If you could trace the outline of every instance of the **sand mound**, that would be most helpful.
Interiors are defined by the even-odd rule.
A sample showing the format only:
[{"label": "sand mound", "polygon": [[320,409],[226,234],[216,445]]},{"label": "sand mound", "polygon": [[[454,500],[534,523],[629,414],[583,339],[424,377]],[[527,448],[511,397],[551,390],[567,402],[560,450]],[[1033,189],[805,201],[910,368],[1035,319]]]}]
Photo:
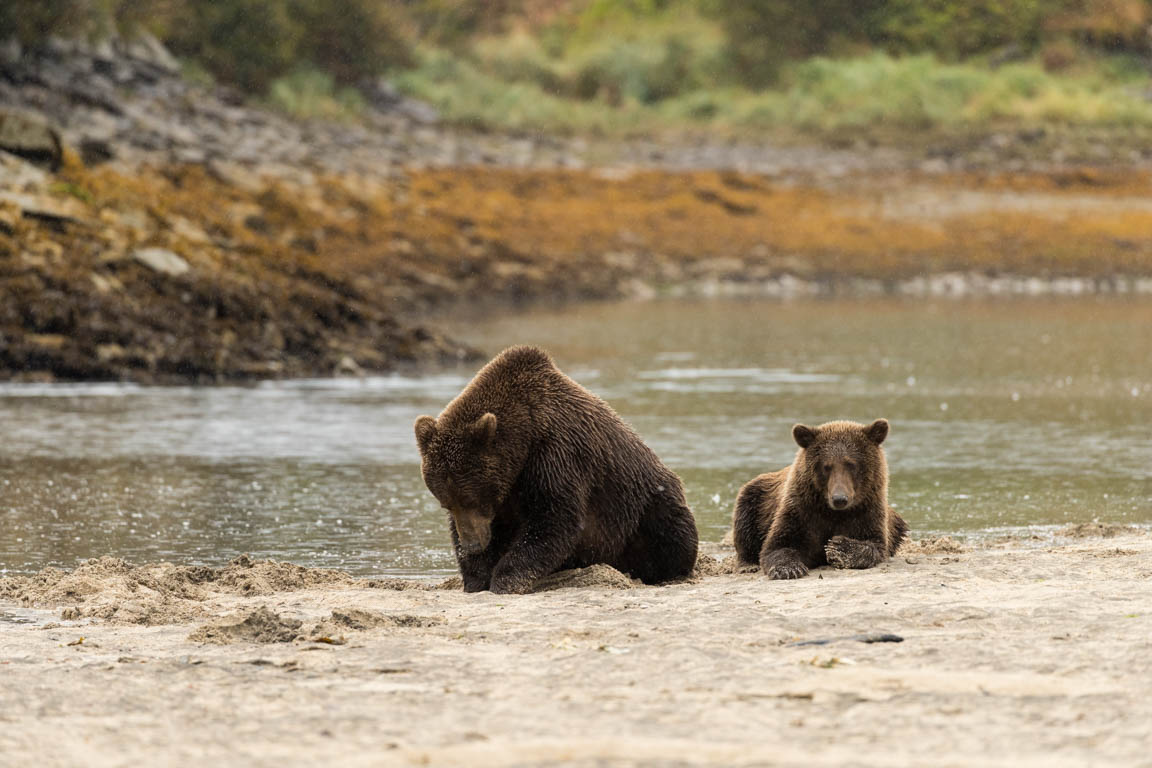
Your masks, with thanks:
[{"label": "sand mound", "polygon": [[459,576],[454,576],[446,579],[442,582],[432,587],[433,590],[456,591],[463,590],[463,579]]},{"label": "sand mound", "polygon": [[632,579],[625,574],[606,564],[595,564],[588,567],[557,572],[538,581],[532,591],[541,592],[559,589],[572,588],[630,589],[641,586],[640,582]]},{"label": "sand mound", "polygon": [[709,576],[719,575],[725,573],[723,562],[717,558],[707,554],[700,554],[698,558],[692,574],[692,578],[696,579]]},{"label": "sand mound", "polygon": [[385,614],[366,610],[352,609],[344,612],[333,611],[329,622],[347,629],[356,630],[364,630],[382,627],[408,627],[426,628],[444,624],[446,619],[436,616],[423,616],[403,614]]},{"label": "sand mound", "polygon": [[704,577],[759,572],[759,566],[741,563],[738,557],[734,555],[721,558],[705,554],[700,554],[692,578],[697,579]]},{"label": "sand mound", "polygon": [[296,637],[300,640],[336,645],[344,645],[347,641],[343,633],[350,631],[354,632],[385,628],[418,628],[423,629],[437,626],[447,623],[444,618],[436,616],[424,616],[404,614],[387,614],[357,609],[352,609],[345,611],[333,611],[329,618],[316,624]]},{"label": "sand mound", "polygon": [[214,573],[212,580],[214,591],[246,595],[266,595],[322,586],[355,584],[355,579],[346,572],[329,569],[308,568],[290,563],[270,560],[256,561],[247,555],[240,555],[222,569],[205,569]]},{"label": "sand mound", "polygon": [[329,618],[305,628],[302,621],[279,615],[265,606],[199,628],[189,635],[189,641],[224,645],[236,643],[284,643],[298,641],[343,646],[347,641],[345,633],[351,631],[363,631],[385,627],[398,628],[428,628],[446,623],[442,617],[401,614],[386,614],[364,610],[333,611]]},{"label": "sand mound", "polygon": [[424,591],[435,589],[437,585],[434,583],[412,579],[408,579],[389,577],[375,578],[369,579],[361,583],[361,586],[373,589],[377,589],[399,591],[407,591],[411,590]]},{"label": "sand mound", "polygon": [[953,554],[965,552],[964,546],[949,536],[929,537],[913,540],[906,540],[899,550],[899,554]]},{"label": "sand mound", "polygon": [[245,554],[221,568],[202,566],[178,566],[168,563],[134,566],[119,558],[105,557],[87,560],[71,572],[49,567],[29,577],[10,577],[0,581],[0,597],[17,601],[28,607],[64,607],[63,619],[97,618],[120,623],[152,625],[181,622],[204,615],[199,603],[214,595],[225,594],[260,596],[326,585],[352,585],[356,581],[345,572],[325,569],[312,569],[277,561],[256,561]]},{"label": "sand mound", "polygon": [[297,638],[302,622],[297,620],[283,618],[266,607],[262,606],[246,615],[212,625],[201,627],[189,635],[189,641],[225,645],[242,642],[257,643],[283,643],[290,642]]},{"label": "sand mound", "polygon": [[1140,533],[1140,529],[1130,526],[1095,522],[1087,523],[1072,524],[1061,529],[1056,532],[1058,536],[1073,538],[1111,538],[1123,535],[1131,535]]}]

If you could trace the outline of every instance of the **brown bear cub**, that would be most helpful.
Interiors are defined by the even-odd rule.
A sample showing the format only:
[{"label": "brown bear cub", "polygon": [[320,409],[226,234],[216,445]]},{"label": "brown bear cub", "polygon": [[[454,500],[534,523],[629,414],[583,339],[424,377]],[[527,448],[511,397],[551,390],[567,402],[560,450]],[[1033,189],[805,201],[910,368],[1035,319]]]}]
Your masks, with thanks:
[{"label": "brown bear cub", "polygon": [[687,577],[696,563],[698,539],[694,518],[687,505],[680,481],[605,402],[562,373],[544,351],[524,346],[509,348],[487,364],[438,417],[420,416],[414,426],[427,487],[445,509],[466,592],[528,593],[538,579],[560,570],[605,563],[649,584]]},{"label": "brown bear cub", "polygon": [[887,505],[888,471],[882,444],[889,432],[888,421],[880,419],[867,426],[847,421],[825,423],[816,429],[797,424],[791,432],[800,449],[791,467],[758,476],[740,489],[734,512],[733,539],[741,562],[759,564],[765,575],[774,579],[802,578],[813,567],[829,564],[839,568],[871,568],[894,554],[908,531],[905,521]]}]

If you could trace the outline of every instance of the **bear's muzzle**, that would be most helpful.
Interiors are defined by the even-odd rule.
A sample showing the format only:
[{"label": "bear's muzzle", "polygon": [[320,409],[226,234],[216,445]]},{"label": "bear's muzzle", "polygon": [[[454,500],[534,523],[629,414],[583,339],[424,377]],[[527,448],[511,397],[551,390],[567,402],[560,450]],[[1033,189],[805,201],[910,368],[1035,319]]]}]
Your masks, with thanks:
[{"label": "bear's muzzle", "polygon": [[456,528],[458,541],[458,548],[461,554],[469,555],[478,554],[487,548],[491,539],[491,520],[480,513],[471,511],[457,512],[453,511],[451,514]]}]

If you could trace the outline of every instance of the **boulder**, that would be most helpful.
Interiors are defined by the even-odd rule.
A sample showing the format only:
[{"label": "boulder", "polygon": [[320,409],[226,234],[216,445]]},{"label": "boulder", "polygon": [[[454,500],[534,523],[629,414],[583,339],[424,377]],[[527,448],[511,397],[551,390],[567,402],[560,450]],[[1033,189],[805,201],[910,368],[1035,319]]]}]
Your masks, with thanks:
[{"label": "boulder", "polygon": [[172,276],[179,276],[189,272],[191,268],[187,261],[175,253],[167,249],[155,247],[136,249],[132,255],[135,260],[145,266],[157,272]]},{"label": "boulder", "polygon": [[43,116],[29,110],[0,109],[0,149],[46,167],[53,171],[58,169],[62,160],[62,145],[59,133]]},{"label": "boulder", "polygon": [[177,75],[180,71],[179,62],[155,36],[147,32],[140,32],[128,39],[121,42],[121,47],[125,55],[137,62],[152,68],[159,74],[170,75]]},{"label": "boulder", "polygon": [[404,96],[394,85],[384,78],[376,78],[361,83],[360,89],[367,102],[378,112],[398,115],[419,124],[434,124],[439,122],[440,116],[436,109],[424,102]]}]

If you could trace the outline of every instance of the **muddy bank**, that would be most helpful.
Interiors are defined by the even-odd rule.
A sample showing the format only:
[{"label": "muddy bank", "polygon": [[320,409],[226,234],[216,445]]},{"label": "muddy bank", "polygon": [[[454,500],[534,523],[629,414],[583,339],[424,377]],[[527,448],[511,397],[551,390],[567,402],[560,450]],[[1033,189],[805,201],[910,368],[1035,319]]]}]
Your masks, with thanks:
[{"label": "muddy bank", "polygon": [[[1152,633],[1152,539],[1142,533],[962,547],[925,543],[876,569],[856,573],[823,569],[795,582],[768,582],[756,574],[726,573],[669,586],[620,588],[594,583],[517,597],[431,589],[383,589],[326,575],[311,581],[290,574],[270,592],[251,596],[225,575],[268,568],[259,563],[226,566],[204,600],[180,598],[199,607],[175,623],[151,625],[96,618],[59,619],[66,602],[35,610],[0,597],[1,750],[9,760],[45,765],[113,766],[158,758],[175,762],[237,759],[259,765],[311,765],[332,760],[351,765],[697,765],[770,763],[776,765],[1144,765],[1150,732],[1148,638]],[[115,569],[86,575],[97,592],[120,589]],[[903,642],[860,642],[856,636],[895,635]]]},{"label": "muddy bank", "polygon": [[446,170],[409,172],[399,179],[310,176],[292,182],[272,175],[224,176],[197,165],[123,172],[73,164],[52,175],[9,156],[9,192],[0,187],[0,378],[215,382],[282,377],[349,375],[478,359],[493,350],[473,350],[437,332],[438,316],[464,306],[491,311],[522,303],[696,295],[756,295],[782,298],[852,294],[934,296],[1152,293],[1152,206],[1145,192],[1152,180],[1146,172],[1081,170],[1011,176],[978,174],[849,177],[830,184],[735,172]]}]

